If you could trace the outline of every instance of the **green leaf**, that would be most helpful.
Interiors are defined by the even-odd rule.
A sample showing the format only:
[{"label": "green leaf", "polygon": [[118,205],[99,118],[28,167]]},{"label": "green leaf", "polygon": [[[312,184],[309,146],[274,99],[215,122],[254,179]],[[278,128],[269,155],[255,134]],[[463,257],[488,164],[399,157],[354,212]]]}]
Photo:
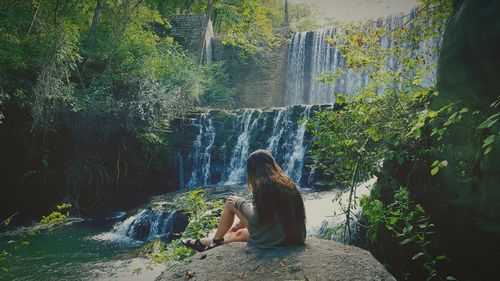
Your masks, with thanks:
[{"label": "green leaf", "polygon": [[399,165],[402,165],[404,163],[405,159],[404,155],[400,153],[399,152],[396,156],[397,161]]},{"label": "green leaf", "polygon": [[484,155],[487,155],[490,151],[491,153],[492,147],[493,146],[488,146],[490,147],[487,147],[484,153]]},{"label": "green leaf", "polygon": [[444,167],[448,166],[448,161],[447,160],[443,160],[442,162],[441,160],[440,167]]},{"label": "green leaf", "polygon": [[445,260],[446,258],[446,256],[444,255],[439,255],[441,256],[437,256],[435,259],[435,260],[440,261],[441,260]]},{"label": "green leaf", "polygon": [[5,267],[0,268],[6,273],[10,272],[9,271],[9,269]]},{"label": "green leaf", "polygon": [[495,140],[496,135],[495,137],[495,135],[491,135],[487,137],[483,142],[484,143],[482,147],[485,148],[486,146],[490,146]]},{"label": "green leaf", "polygon": [[386,159],[390,161],[393,160],[394,156],[394,152],[393,151],[389,151],[387,154]]},{"label": "green leaf", "polygon": [[498,120],[498,118],[496,117],[500,116],[500,113],[498,113],[491,116],[481,123],[477,128],[478,129],[484,129],[489,128],[495,124]]},{"label": "green leaf", "polygon": [[409,238],[408,238],[404,240],[399,243],[399,244],[403,245],[413,242],[413,239]]},{"label": "green leaf", "polygon": [[451,281],[457,281],[459,280],[452,276],[448,276],[447,275],[446,280]]},{"label": "green leaf", "polygon": [[412,257],[412,260],[415,260],[419,258],[420,257],[424,256],[425,254],[422,252],[420,252],[418,253]]},{"label": "green leaf", "polygon": [[433,175],[433,176],[437,174],[438,173],[440,169],[439,166],[434,167],[431,171],[431,175]]},{"label": "green leaf", "polygon": [[428,117],[433,118],[438,116],[438,112],[434,111],[429,111],[427,115]]},{"label": "green leaf", "polygon": [[393,217],[390,217],[388,222],[389,222],[390,225],[393,225],[397,223],[397,218]]}]

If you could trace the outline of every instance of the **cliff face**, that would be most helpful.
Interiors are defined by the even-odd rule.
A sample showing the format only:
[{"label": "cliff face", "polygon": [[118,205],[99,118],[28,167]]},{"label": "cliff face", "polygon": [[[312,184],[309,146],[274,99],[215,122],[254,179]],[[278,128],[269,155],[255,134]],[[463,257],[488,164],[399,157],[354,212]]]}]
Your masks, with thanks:
[{"label": "cliff face", "polygon": [[459,108],[467,107],[469,111],[460,122],[459,126],[451,127],[449,135],[442,140],[444,147],[437,159],[446,159],[451,164],[435,177],[436,183],[430,187],[440,193],[432,198],[424,199],[424,204],[430,204],[429,213],[440,229],[441,243],[453,264],[452,272],[462,280],[486,280],[491,278],[492,274],[497,274],[500,242],[500,144],[497,139],[491,152],[485,156],[481,147],[486,136],[498,131],[500,124],[495,124],[490,131],[477,129],[478,125],[489,116],[499,112],[490,106],[500,95],[500,53],[498,48],[500,41],[500,1],[478,0],[454,1],[454,14],[449,20],[443,40],[438,70],[438,82],[439,96],[434,99],[432,104],[435,109],[450,103],[456,103]]},{"label": "cliff face", "polygon": [[[483,157],[483,151],[479,151],[485,137],[476,128],[485,118],[499,111],[489,106],[500,96],[500,53],[498,49],[500,45],[500,1],[455,1],[455,14],[450,18],[443,41],[438,71],[438,88],[441,94],[432,102],[436,108],[454,102],[460,107],[467,107],[470,113],[478,111],[478,115],[468,114],[460,127],[452,129],[451,134],[443,141],[446,145],[441,157],[457,165],[451,165],[445,169],[440,177],[440,185],[444,187],[449,197],[448,203],[455,208],[459,224],[469,226],[494,235],[500,235],[500,186],[498,180],[500,173],[500,149],[496,147],[487,155]],[[472,172],[468,171],[466,177],[456,176],[463,174],[464,166],[471,167]],[[499,146],[497,141],[494,146]]]},{"label": "cliff face", "polygon": [[206,252],[197,254],[184,263],[173,267],[163,273],[157,280],[218,280],[223,281],[228,280],[336,280],[340,281],[355,280],[395,280],[373,256],[368,252],[359,248],[345,245],[331,241],[308,237],[304,246],[254,253],[245,253],[246,243],[235,243],[221,246]]}]

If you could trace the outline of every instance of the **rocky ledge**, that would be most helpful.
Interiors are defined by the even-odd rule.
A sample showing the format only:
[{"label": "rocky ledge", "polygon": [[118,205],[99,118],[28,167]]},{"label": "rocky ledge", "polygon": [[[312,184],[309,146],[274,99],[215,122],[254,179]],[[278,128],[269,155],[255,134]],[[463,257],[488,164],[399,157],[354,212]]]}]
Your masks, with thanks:
[{"label": "rocky ledge", "polygon": [[244,280],[336,280],[340,281],[355,280],[397,280],[368,252],[356,247],[344,245],[337,242],[308,237],[304,246],[247,254],[245,252],[246,243],[235,243],[218,247],[204,253],[200,253],[190,258],[184,263],[175,266],[162,273],[156,280],[160,281],[173,280]]}]

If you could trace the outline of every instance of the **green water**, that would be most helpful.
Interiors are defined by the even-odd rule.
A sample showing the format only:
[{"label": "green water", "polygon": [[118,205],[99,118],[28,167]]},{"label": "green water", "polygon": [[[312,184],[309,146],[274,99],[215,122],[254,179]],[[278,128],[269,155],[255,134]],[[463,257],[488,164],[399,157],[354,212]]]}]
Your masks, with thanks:
[{"label": "green water", "polygon": [[[0,280],[122,280],[154,280],[165,267],[161,265],[153,265],[148,259],[138,257],[136,250],[142,245],[136,241],[115,239],[115,237],[109,237],[110,230],[115,222],[125,220],[131,213],[117,220],[86,220],[46,232],[39,233],[33,236],[27,235],[27,232],[18,231],[7,233],[0,233],[0,251],[4,250],[12,254],[7,259],[8,263],[0,262],[0,267],[7,267],[9,272],[5,273],[0,270]],[[241,194],[245,192],[244,188],[213,187],[208,189],[207,196],[212,199],[219,199],[224,198],[229,194]],[[177,199],[184,194],[184,190],[150,198],[150,205],[161,205],[167,202],[174,206]],[[29,245],[14,249],[15,246],[19,246],[21,241],[28,241]],[[17,241],[10,244],[9,241]]]},{"label": "green water", "polygon": [[[116,239],[110,231],[112,227],[116,222],[124,220],[142,208],[137,208],[120,218],[113,220],[86,220],[49,231],[41,232],[32,236],[25,231],[16,230],[15,232],[0,233],[0,251],[5,250],[12,254],[8,258],[8,263],[0,262],[0,267],[8,267],[9,273],[3,273],[0,268],[0,280],[124,280],[154,280],[165,269],[165,265],[154,265],[146,258],[137,256],[137,251],[142,245],[136,241]],[[332,203],[338,192],[323,192],[319,193],[303,191],[306,211],[308,232],[314,233],[328,216],[340,211],[339,207]],[[207,190],[207,197],[211,199],[223,199],[229,194],[235,194],[243,196],[249,192],[245,188],[213,187]],[[163,206],[166,202],[175,208],[177,200],[184,192],[177,192],[151,198],[149,206]],[[19,246],[22,241],[28,241],[30,245],[24,246]],[[17,245],[20,249],[13,249]]]},{"label": "green water", "polygon": [[[93,238],[95,235],[109,231],[110,226],[97,223],[93,221],[85,221],[48,232],[34,235],[6,234],[0,235],[0,250],[8,250],[12,255],[8,257],[8,262],[1,265],[8,267],[9,273],[0,273],[0,280],[107,280],[111,279],[132,280],[139,280],[154,279],[155,276],[144,276],[155,274],[159,272],[145,269],[149,262],[133,256],[134,251],[140,244],[134,243],[100,241]],[[19,246],[18,242],[11,241],[29,241],[29,245]],[[143,274],[136,274],[138,269]]]}]

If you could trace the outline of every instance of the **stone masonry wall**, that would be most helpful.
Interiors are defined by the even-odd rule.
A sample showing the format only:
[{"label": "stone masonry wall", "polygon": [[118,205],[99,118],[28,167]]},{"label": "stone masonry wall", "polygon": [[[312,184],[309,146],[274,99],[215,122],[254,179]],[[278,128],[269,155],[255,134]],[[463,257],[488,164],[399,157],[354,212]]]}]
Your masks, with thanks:
[{"label": "stone masonry wall", "polygon": [[260,108],[272,106],[284,106],[284,100],[287,65],[287,57],[288,49],[286,45],[275,48],[272,52],[261,53],[249,58],[243,60],[239,58],[240,54],[238,48],[221,44],[221,39],[214,36],[212,25],[210,21],[205,34],[205,16],[201,14],[195,15],[175,15],[168,18],[172,28],[165,33],[171,36],[192,54],[198,58],[202,47],[203,49],[203,62],[224,62],[229,78],[230,85],[232,85],[236,101],[236,107],[241,108]]},{"label": "stone masonry wall", "polygon": [[233,87],[236,97],[237,107],[252,108],[260,108],[272,106],[283,106],[286,83],[287,57],[288,50],[287,46],[282,46],[275,48],[272,52],[260,53],[250,58],[240,59],[238,48],[231,46],[221,44],[221,38],[216,37],[212,39],[212,61],[224,61],[226,67],[230,82]]},{"label": "stone masonry wall", "polygon": [[[172,36],[177,42],[194,55],[199,55],[201,48],[205,48],[204,56],[205,62],[207,52],[205,47],[209,45],[210,39],[213,35],[212,23],[210,20],[205,34],[205,24],[206,20],[204,14],[197,14],[193,15],[178,15],[170,16],[168,19],[172,28],[167,31],[167,35]],[[203,36],[205,36],[205,40],[203,40]],[[210,52],[208,52],[209,56],[211,56]]]}]

